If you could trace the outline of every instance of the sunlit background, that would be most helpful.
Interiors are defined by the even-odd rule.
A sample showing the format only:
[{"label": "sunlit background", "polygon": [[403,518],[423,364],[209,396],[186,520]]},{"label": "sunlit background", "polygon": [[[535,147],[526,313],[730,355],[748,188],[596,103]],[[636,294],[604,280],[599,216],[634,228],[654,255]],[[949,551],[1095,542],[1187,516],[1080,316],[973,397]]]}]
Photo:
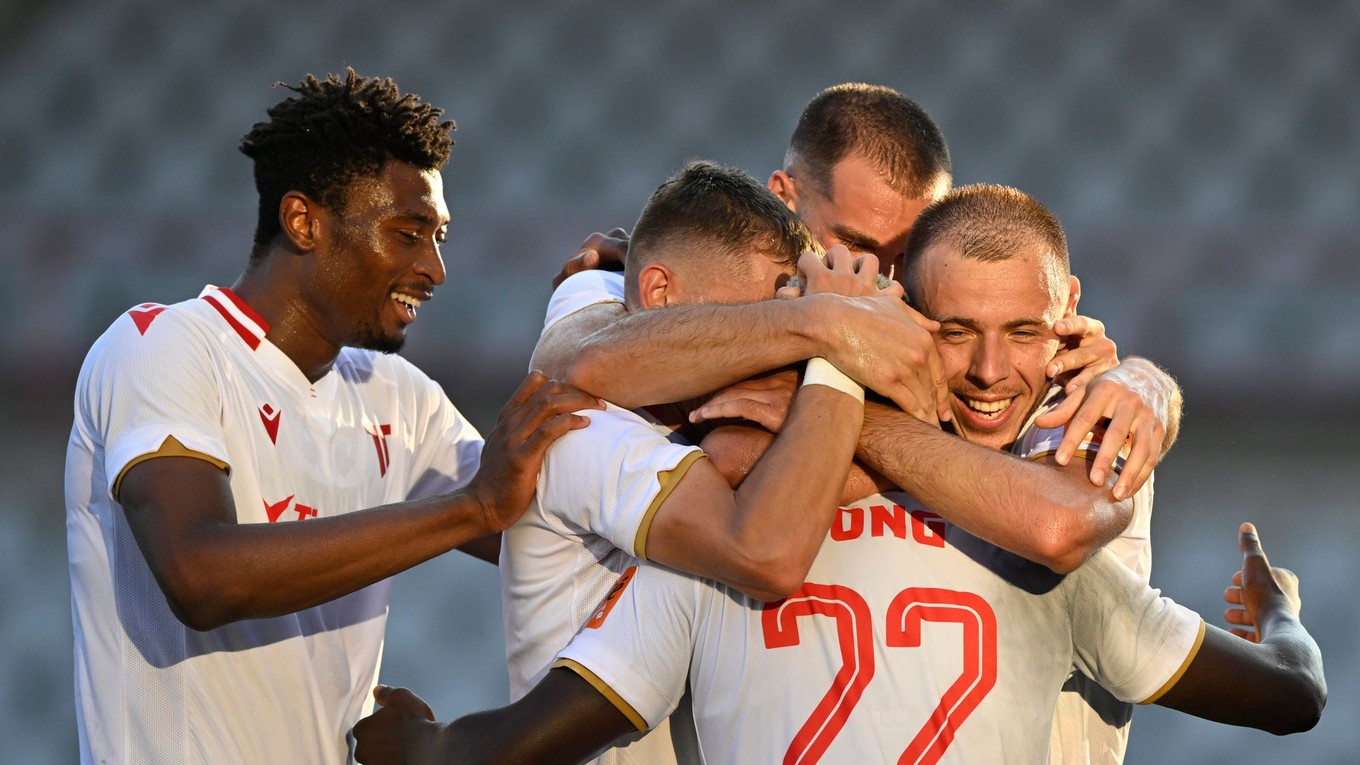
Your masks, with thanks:
[{"label": "sunlit background", "polygon": [[[1188,403],[1182,441],[1157,473],[1154,584],[1221,624],[1221,590],[1236,567],[1235,525],[1254,519],[1274,560],[1301,573],[1307,621],[1325,653],[1332,700],[1316,731],[1283,739],[1208,723],[1154,708],[1136,713],[1129,763],[1355,763],[1360,747],[1357,478],[1360,351],[1360,8],[1348,2],[935,3],[465,3],[282,2],[172,3],[160,0],[0,2],[0,419],[0,574],[0,733],[7,763],[73,763],[76,759],[61,469],[76,370],[89,343],[121,312],[142,301],[174,302],[236,277],[248,252],[256,207],[249,167],[236,142],[284,94],[270,85],[354,66],[362,73],[387,75],[445,109],[460,123],[445,185],[454,220],[445,252],[450,277],[414,327],[408,355],[444,383],[454,401],[485,431],[526,365],[554,272],[589,232],[632,223],[649,192],[687,158],[701,156],[740,166],[762,178],[778,166],[797,114],[818,89],[852,79],[891,85],[919,101],[940,123],[952,149],[957,182],[1001,181],[1032,192],[1066,223],[1086,312],[1105,321],[1123,352],[1150,356],[1181,379]],[[506,701],[496,571],[452,555],[399,577],[383,678],[424,694],[443,719]]]}]

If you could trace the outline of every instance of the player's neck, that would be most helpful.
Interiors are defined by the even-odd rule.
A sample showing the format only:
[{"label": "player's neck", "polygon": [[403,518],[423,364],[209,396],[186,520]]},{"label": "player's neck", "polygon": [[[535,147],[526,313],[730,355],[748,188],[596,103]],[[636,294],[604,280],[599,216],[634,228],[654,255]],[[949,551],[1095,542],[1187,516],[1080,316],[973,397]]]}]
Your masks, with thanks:
[{"label": "player's neck", "polygon": [[267,339],[290,359],[310,382],[314,383],[329,372],[338,356],[341,346],[329,340],[323,332],[315,312],[305,305],[301,292],[293,287],[290,279],[285,274],[271,273],[269,265],[270,258],[246,270],[232,287],[233,291],[268,323]]}]

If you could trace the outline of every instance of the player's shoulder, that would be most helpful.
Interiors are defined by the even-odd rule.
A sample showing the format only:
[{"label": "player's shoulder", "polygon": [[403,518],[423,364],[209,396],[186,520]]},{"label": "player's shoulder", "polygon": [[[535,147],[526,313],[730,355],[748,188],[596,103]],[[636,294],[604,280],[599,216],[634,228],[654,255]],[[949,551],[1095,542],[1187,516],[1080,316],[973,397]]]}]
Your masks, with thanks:
[{"label": "player's shoulder", "polygon": [[576,273],[564,280],[553,292],[554,297],[563,296],[579,293],[594,293],[611,296],[619,300],[623,300],[625,288],[625,280],[622,272],[599,269],[594,269]]},{"label": "player's shoulder", "polygon": [[175,303],[142,302],[129,308],[117,316],[92,347],[92,354],[113,349],[122,354],[172,349],[201,338],[205,335],[207,317],[204,311],[205,306],[201,300],[191,299]]},{"label": "player's shoulder", "polygon": [[562,282],[550,297],[545,316],[544,331],[563,319],[588,307],[603,304],[622,304],[626,301],[623,273],[599,270],[592,270],[574,274]]}]

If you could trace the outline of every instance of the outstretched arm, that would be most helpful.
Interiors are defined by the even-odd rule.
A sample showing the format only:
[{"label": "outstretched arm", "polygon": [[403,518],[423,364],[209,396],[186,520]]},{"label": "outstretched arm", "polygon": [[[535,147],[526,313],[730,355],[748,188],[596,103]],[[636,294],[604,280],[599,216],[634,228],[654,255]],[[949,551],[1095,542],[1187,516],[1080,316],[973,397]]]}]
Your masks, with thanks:
[{"label": "outstretched arm", "polygon": [[120,499],[133,535],[176,616],[193,629],[207,630],[241,619],[275,616],[298,611],[345,595],[477,538],[503,530],[524,512],[533,494],[538,470],[547,446],[569,430],[586,426],[588,420],[572,411],[600,407],[599,401],[533,372],[510,400],[487,440],[477,475],[467,487],[452,493],[299,523],[239,524],[227,473],[210,463],[193,457],[169,456],[148,459],[129,468],[121,483]]},{"label": "outstretched arm", "polygon": [[1179,681],[1154,703],[1220,722],[1257,728],[1279,735],[1309,730],[1317,723],[1328,696],[1319,647],[1299,620],[1300,603],[1297,577],[1287,570],[1271,567],[1261,547],[1254,525],[1243,523],[1238,534],[1243,557],[1241,593],[1247,621],[1257,624],[1259,643],[1238,639],[1217,628],[1207,627],[1204,642]]},{"label": "outstretched arm", "polygon": [[569,669],[552,669],[523,699],[505,707],[469,715],[449,723],[439,724],[423,701],[406,689],[378,686],[373,693],[382,708],[355,724],[356,759],[364,765],[418,765],[455,762],[465,765],[509,765],[528,762],[544,765],[572,765],[586,759],[621,736],[637,730],[627,717],[583,678]]}]

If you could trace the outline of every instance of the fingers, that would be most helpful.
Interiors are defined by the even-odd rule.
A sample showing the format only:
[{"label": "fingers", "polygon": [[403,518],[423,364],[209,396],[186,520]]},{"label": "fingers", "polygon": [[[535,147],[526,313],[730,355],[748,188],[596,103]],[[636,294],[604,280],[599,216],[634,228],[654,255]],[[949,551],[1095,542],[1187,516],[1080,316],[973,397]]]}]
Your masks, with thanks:
[{"label": "fingers", "polygon": [[[1095,395],[1099,392],[1087,391],[1086,397],[1081,403],[1067,424],[1064,437],[1055,456],[1055,460],[1062,465],[1066,465],[1075,454],[1077,449],[1090,433],[1094,432],[1100,421],[1108,416],[1107,409],[1109,403],[1105,396]],[[1093,473],[1091,481],[1099,486],[1103,481],[1103,474],[1098,481]]]},{"label": "fingers", "polygon": [[[940,356],[934,342],[934,333],[940,329],[940,323],[925,316],[910,306],[905,306],[906,310],[915,324],[927,334],[925,348],[925,358],[926,376],[923,382],[932,395],[923,399],[927,404],[933,400],[935,409],[934,416],[938,428],[938,422],[946,422],[952,419],[949,397],[948,382]],[[931,420],[927,417],[922,419]]]},{"label": "fingers", "polygon": [[706,421],[724,419],[743,419],[756,423],[773,433],[778,433],[782,427],[785,411],[766,402],[742,398],[706,404],[690,413],[690,421],[697,424]]},{"label": "fingers", "polygon": [[583,409],[604,409],[604,402],[569,385],[548,379],[541,372],[533,370],[501,411],[495,429],[510,445],[527,442],[535,431],[554,419],[561,417],[561,421],[552,427],[560,435],[588,424],[588,418],[572,414]]},{"label": "fingers", "polygon": [[519,407],[539,390],[548,380],[547,376],[539,370],[531,370],[501,410],[499,417],[503,417],[511,410]]},{"label": "fingers", "polygon": [[[1067,424],[1084,400],[1086,392],[1083,387],[1073,392],[1070,392],[1060,404],[1034,419],[1035,427],[1046,429],[1058,428]],[[1068,460],[1085,433],[1078,434],[1072,429],[1068,429],[1063,441],[1064,445],[1069,437],[1075,439],[1067,453]],[[1059,459],[1060,464],[1066,464],[1067,459]],[[1061,447],[1058,455],[1064,454]]]},{"label": "fingers", "polygon": [[436,719],[432,709],[418,696],[408,689],[400,687],[394,688],[383,685],[376,685],[373,692],[375,700],[380,706],[389,707],[432,721]]},{"label": "fingers", "polygon": [[1046,369],[1049,377],[1054,377],[1066,371],[1096,367],[1095,372],[1081,375],[1088,381],[1096,375],[1118,364],[1117,347],[1114,341],[1105,336],[1105,327],[1099,320],[1082,316],[1069,316],[1054,323],[1054,331],[1069,349],[1055,356]]},{"label": "fingers", "polygon": [[799,262],[799,271],[806,283],[808,293],[830,292],[850,296],[861,296],[886,294],[901,298],[901,288],[887,283],[881,292],[878,286],[878,258],[871,254],[855,255],[843,245],[837,245],[827,250],[824,256],[816,257],[816,253],[805,253]]},{"label": "fingers", "polygon": [[1151,475],[1159,460],[1161,439],[1153,417],[1144,417],[1134,429],[1130,436],[1128,453],[1125,459],[1119,478],[1114,487],[1113,496],[1117,499],[1122,499],[1131,495],[1139,490]]}]

